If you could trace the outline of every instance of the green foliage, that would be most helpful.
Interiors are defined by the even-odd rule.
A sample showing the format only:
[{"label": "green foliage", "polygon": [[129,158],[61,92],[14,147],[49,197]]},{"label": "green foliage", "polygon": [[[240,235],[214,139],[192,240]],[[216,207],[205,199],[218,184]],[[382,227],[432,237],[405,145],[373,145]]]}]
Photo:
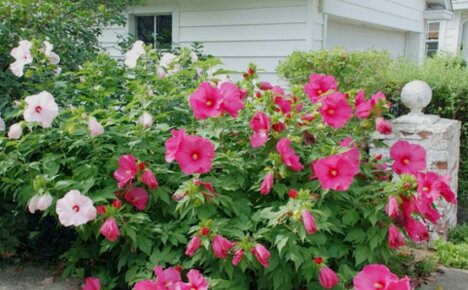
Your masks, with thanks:
[{"label": "green foliage", "polygon": [[450,230],[448,234],[448,241],[454,243],[454,244],[463,243],[468,243],[468,224],[464,223]]},{"label": "green foliage", "polygon": [[[456,119],[462,121],[461,148],[460,156],[467,156],[468,152],[468,69],[465,62],[461,57],[442,54],[426,59],[422,65],[403,59],[392,59],[389,53],[385,51],[357,51],[351,52],[340,48],[332,50],[325,50],[305,52],[295,52],[280,64],[277,70],[282,77],[294,84],[304,84],[311,73],[321,73],[334,75],[341,87],[348,89],[350,85],[356,88],[361,88],[370,93],[381,90],[394,104],[391,112],[395,115],[404,114],[406,109],[401,106],[400,95],[402,87],[411,80],[424,80],[430,85],[433,91],[432,102],[425,112],[439,115],[445,118]],[[459,188],[458,194],[462,213],[464,207],[468,208],[468,161],[465,157],[460,159]]]},{"label": "green foliage", "polygon": [[[42,90],[50,91],[59,105],[60,112],[52,127],[45,129],[33,124],[24,124],[24,135],[19,141],[0,137],[0,191],[18,203],[17,211],[22,211],[35,193],[49,193],[57,200],[70,190],[75,189],[90,197],[96,205],[106,206],[107,212],[91,222],[75,229],[77,237],[70,249],[63,254],[66,275],[99,277],[107,289],[122,289],[131,287],[136,281],[154,276],[151,269],[156,265],[169,266],[180,265],[183,269],[198,268],[209,278],[212,289],[276,289],[319,288],[317,278],[319,268],[314,261],[314,257],[322,256],[327,265],[338,272],[342,282],[336,289],[344,289],[364,264],[389,261],[394,252],[387,246],[387,230],[390,220],[383,210],[388,199],[386,189],[394,187],[392,183],[381,180],[378,161],[368,156],[365,150],[373,128],[372,121],[353,119],[346,128],[337,130],[323,124],[318,117],[305,124],[301,120],[305,111],[317,114],[317,105],[310,103],[302,91],[296,94],[305,107],[303,112],[293,111],[288,119],[274,108],[272,92],[264,92],[262,98],[255,98],[255,75],[238,83],[247,93],[245,107],[235,119],[228,116],[196,121],[186,99],[202,81],[215,81],[219,78],[212,68],[220,63],[218,59],[201,57],[194,63],[190,49],[181,49],[175,64],[181,68],[163,79],[155,73],[161,57],[158,52],[147,49],[135,69],[127,69],[105,54],[83,64],[79,70],[47,76],[53,68],[46,62],[35,62],[27,67],[26,75],[41,82],[28,82],[28,89],[21,92],[21,98]],[[305,166],[319,158],[345,151],[337,142],[351,135],[361,151],[361,173],[347,192],[323,191],[317,180],[310,180],[310,169],[294,173],[284,165],[275,148],[276,141],[285,136],[290,139]],[[209,139],[216,145],[216,156],[212,170],[199,178],[212,184],[217,194],[213,199],[204,195],[192,177],[182,173],[178,165],[164,162],[165,143],[174,128],[184,128],[188,133]],[[158,176],[159,188],[150,191],[150,200],[146,211],[137,211],[126,201],[120,209],[113,208],[109,203],[122,195],[113,177],[119,156],[131,153],[144,163]],[[259,108],[270,114],[273,122],[284,122],[288,126],[284,132],[272,132],[271,139],[264,148],[252,149],[249,143],[251,132],[249,121]],[[221,234],[246,250],[245,257],[236,268],[230,261],[213,257],[210,243],[214,234]],[[108,242],[98,231],[108,216],[115,217],[121,234],[117,242]],[[206,226],[210,228],[211,234],[202,238],[202,248],[192,257],[186,257],[184,253],[188,240]],[[271,251],[270,266],[264,270],[249,250],[256,242],[264,245]],[[318,232],[308,236],[300,219],[303,209],[311,210],[317,222]],[[266,171],[275,173],[275,185],[269,196],[261,196],[258,190]],[[104,135],[94,138],[90,136],[87,126],[90,117],[95,117],[105,128]],[[20,102],[7,117],[8,123],[22,121],[24,102]],[[136,121],[146,111],[154,117],[154,125],[145,129]],[[288,198],[287,191],[295,187],[299,192],[297,199]],[[314,136],[314,144],[305,143],[304,131]],[[53,204],[43,215],[56,217]],[[178,202],[170,198],[174,193],[186,196]],[[349,91],[352,99],[355,91]]]},{"label": "green foliage", "polygon": [[448,267],[451,267],[463,269],[468,269],[468,243],[463,243],[455,244],[451,242],[440,240],[434,242],[434,246],[437,252],[437,255],[439,259],[440,263]]}]

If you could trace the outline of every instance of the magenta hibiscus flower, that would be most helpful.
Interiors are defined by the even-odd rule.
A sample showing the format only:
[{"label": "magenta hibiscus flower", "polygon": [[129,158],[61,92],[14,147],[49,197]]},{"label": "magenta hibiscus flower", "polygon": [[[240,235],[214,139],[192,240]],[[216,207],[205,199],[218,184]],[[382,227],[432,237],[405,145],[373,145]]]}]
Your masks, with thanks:
[{"label": "magenta hibiscus flower", "polygon": [[302,163],[300,161],[300,157],[296,154],[294,150],[291,146],[291,142],[288,138],[283,138],[277,143],[276,148],[280,155],[284,163],[293,170],[296,171],[301,171],[304,167]]},{"label": "magenta hibiscus flower", "polygon": [[136,158],[132,155],[131,154],[127,154],[120,157],[118,161],[118,168],[114,173],[114,177],[118,183],[118,187],[121,188],[128,184],[129,183],[135,178],[137,171],[137,162]]},{"label": "magenta hibiscus flower", "polygon": [[[378,264],[372,264],[364,267],[361,272],[356,275],[353,280],[353,284],[356,290],[387,290],[392,289],[405,290],[409,290],[411,289],[408,277],[401,279],[399,279],[397,275],[393,274],[386,266]],[[401,288],[394,288],[396,283]]]},{"label": "magenta hibiscus flower", "polygon": [[319,179],[322,189],[332,189],[338,191],[347,191],[353,182],[353,178],[359,171],[359,151],[356,149],[352,149],[341,154],[331,156],[317,160],[313,165],[315,176]]},{"label": "magenta hibiscus flower", "polygon": [[330,94],[323,98],[321,107],[320,112],[322,117],[322,121],[328,125],[334,128],[340,128],[344,127],[347,122],[352,118],[352,108],[348,103],[345,97],[341,92],[335,92]]},{"label": "magenta hibiscus flower", "polygon": [[219,116],[222,112],[221,108],[221,104],[223,99],[221,94],[217,88],[212,86],[209,82],[203,82],[197,89],[194,93],[190,96],[189,103],[194,112],[195,118],[198,119],[205,119],[209,117],[215,117]]},{"label": "magenta hibiscus flower", "polygon": [[402,174],[409,173],[407,174],[415,173],[426,168],[426,153],[425,149],[421,146],[416,144],[411,144],[406,141],[398,141],[391,147],[390,152],[390,157],[395,161],[392,165],[393,170],[398,174]]},{"label": "magenta hibiscus flower", "polygon": [[337,84],[335,79],[333,76],[320,74],[312,74],[309,78],[309,83],[304,85],[304,90],[307,95],[311,101],[311,102],[315,103],[319,101],[321,96],[327,93],[332,90],[337,90]]},{"label": "magenta hibiscus flower", "polygon": [[255,148],[259,147],[265,144],[268,140],[268,133],[270,129],[271,125],[269,116],[266,114],[262,112],[256,112],[252,118],[250,122],[250,126],[254,132],[254,133],[251,137],[250,142],[252,147]]}]

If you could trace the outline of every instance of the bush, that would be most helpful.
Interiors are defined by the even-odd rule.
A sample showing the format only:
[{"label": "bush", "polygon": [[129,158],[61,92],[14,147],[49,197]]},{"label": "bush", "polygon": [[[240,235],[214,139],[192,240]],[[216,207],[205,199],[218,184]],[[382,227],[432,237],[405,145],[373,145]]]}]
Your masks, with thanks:
[{"label": "bush", "polygon": [[[25,74],[44,81],[30,84],[7,121],[23,128],[23,136],[0,137],[0,191],[17,202],[21,211],[26,207],[37,215],[58,217],[61,225],[75,229],[77,237],[72,246],[62,257],[66,264],[65,275],[96,276],[107,289],[122,289],[131,287],[138,281],[153,277],[151,269],[157,265],[185,271],[196,267],[207,276],[212,289],[318,289],[318,272],[329,267],[339,273],[340,282],[336,289],[345,289],[364,264],[387,262],[403,242],[402,231],[418,242],[428,239],[427,229],[416,215],[434,220],[433,212],[422,210],[431,208],[433,197],[418,198],[416,176],[426,179],[418,166],[396,165],[401,181],[389,182],[392,173],[382,164],[387,161],[367,154],[369,135],[374,131],[376,119],[388,109],[385,97],[377,93],[371,100],[361,99],[354,89],[346,92],[349,96],[323,88],[320,102],[313,101],[314,90],[305,94],[301,87],[294,96],[285,94],[282,89],[258,80],[253,64],[238,84],[227,81],[212,68],[220,62],[214,58],[201,58],[188,49],[182,49],[179,55],[162,54],[135,44],[123,66],[106,55],[99,55],[95,60],[84,63],[79,70],[43,78],[55,68],[46,61],[42,61],[41,42],[33,41],[34,62],[26,66]],[[31,105],[30,95],[48,90],[58,105],[58,113],[53,104]],[[422,158],[421,147],[401,142],[401,150],[411,149],[415,159]],[[355,118],[353,112],[358,104],[368,106],[368,116]],[[44,111],[53,118],[39,122],[29,119]],[[50,97],[48,92],[41,92],[42,99]],[[449,192],[443,191],[443,196],[450,199]],[[392,201],[385,211],[388,198]]]},{"label": "bush", "polygon": [[466,243],[454,244],[450,242],[440,240],[433,243],[437,253],[440,263],[448,267],[463,269],[468,269],[468,244]]},{"label": "bush", "polygon": [[[342,87],[350,84],[356,88],[360,88],[368,92],[382,91],[393,103],[392,113],[397,116],[407,112],[406,108],[401,106],[400,97],[401,90],[406,83],[413,80],[424,80],[430,85],[433,91],[433,97],[430,106],[426,109],[426,113],[439,115],[445,118],[456,119],[462,122],[460,157],[468,156],[468,69],[465,62],[461,57],[444,54],[440,54],[427,59],[421,66],[405,59],[392,59],[387,51],[359,51],[349,52],[341,48],[333,50],[327,50],[304,52],[295,52],[279,65],[277,72],[284,78],[294,84],[301,84],[307,81],[310,72],[334,75]],[[459,188],[459,194],[461,218],[462,222],[468,218],[464,208],[468,208],[468,162],[467,158],[460,158]]]}]

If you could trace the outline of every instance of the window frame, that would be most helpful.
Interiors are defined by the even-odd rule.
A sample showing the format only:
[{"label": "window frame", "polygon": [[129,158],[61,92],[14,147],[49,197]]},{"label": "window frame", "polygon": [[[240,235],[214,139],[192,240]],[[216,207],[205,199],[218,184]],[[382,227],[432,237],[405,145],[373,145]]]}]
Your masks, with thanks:
[{"label": "window frame", "polygon": [[[431,57],[437,53],[439,51],[440,47],[441,36],[442,26],[442,21],[427,21],[426,23],[425,36],[424,34],[425,40],[425,56],[427,57]],[[431,31],[429,30],[430,24],[434,24],[432,23],[438,23],[438,30],[436,31]],[[432,32],[437,32],[437,38],[435,39],[429,39],[429,34]],[[437,44],[437,49],[436,47],[435,52],[433,49],[429,50],[428,48],[428,44],[435,44],[433,43]],[[432,53],[429,55],[430,50]]]},{"label": "window frame", "polygon": [[[152,4],[148,4],[148,5],[129,8],[128,13],[128,33],[132,35],[137,36],[137,28],[136,17],[143,16],[152,16],[154,17],[168,15],[172,15],[172,43],[171,47],[174,48],[178,45],[179,39],[179,5],[168,5]],[[154,19],[154,29],[156,32],[156,19]]]}]

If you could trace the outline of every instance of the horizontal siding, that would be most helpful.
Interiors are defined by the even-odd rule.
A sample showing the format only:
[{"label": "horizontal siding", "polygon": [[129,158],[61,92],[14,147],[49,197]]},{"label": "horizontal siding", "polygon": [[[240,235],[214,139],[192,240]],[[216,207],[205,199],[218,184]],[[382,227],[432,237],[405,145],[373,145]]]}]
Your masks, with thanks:
[{"label": "horizontal siding", "polygon": [[420,5],[404,5],[401,1],[379,0],[326,0],[324,3],[324,10],[328,14],[382,26],[386,26],[390,28],[403,30],[407,31],[422,32],[424,31],[424,26],[423,13],[425,9],[425,0],[413,0],[407,2],[413,2]]},{"label": "horizontal siding", "polygon": [[181,12],[194,11],[224,10],[231,10],[233,9],[240,10],[256,8],[281,7],[285,7],[298,6],[305,5],[305,0],[254,0],[256,1],[248,0],[180,0],[180,4]]},{"label": "horizontal siding", "polygon": [[380,29],[375,27],[353,25],[353,24],[341,22],[331,19],[328,26],[327,48],[331,49],[339,46],[344,47],[350,50],[365,50],[373,48],[378,49],[385,49],[390,51],[395,56],[402,56],[405,54],[406,36],[405,32]]},{"label": "horizontal siding", "polygon": [[[443,50],[453,53],[459,53],[460,45],[463,40],[461,38],[462,35],[461,32],[463,28],[462,26],[461,19],[462,19],[460,11],[454,11],[454,17],[446,22],[446,26],[445,37],[441,46]],[[463,45],[466,46],[466,44]]]}]

